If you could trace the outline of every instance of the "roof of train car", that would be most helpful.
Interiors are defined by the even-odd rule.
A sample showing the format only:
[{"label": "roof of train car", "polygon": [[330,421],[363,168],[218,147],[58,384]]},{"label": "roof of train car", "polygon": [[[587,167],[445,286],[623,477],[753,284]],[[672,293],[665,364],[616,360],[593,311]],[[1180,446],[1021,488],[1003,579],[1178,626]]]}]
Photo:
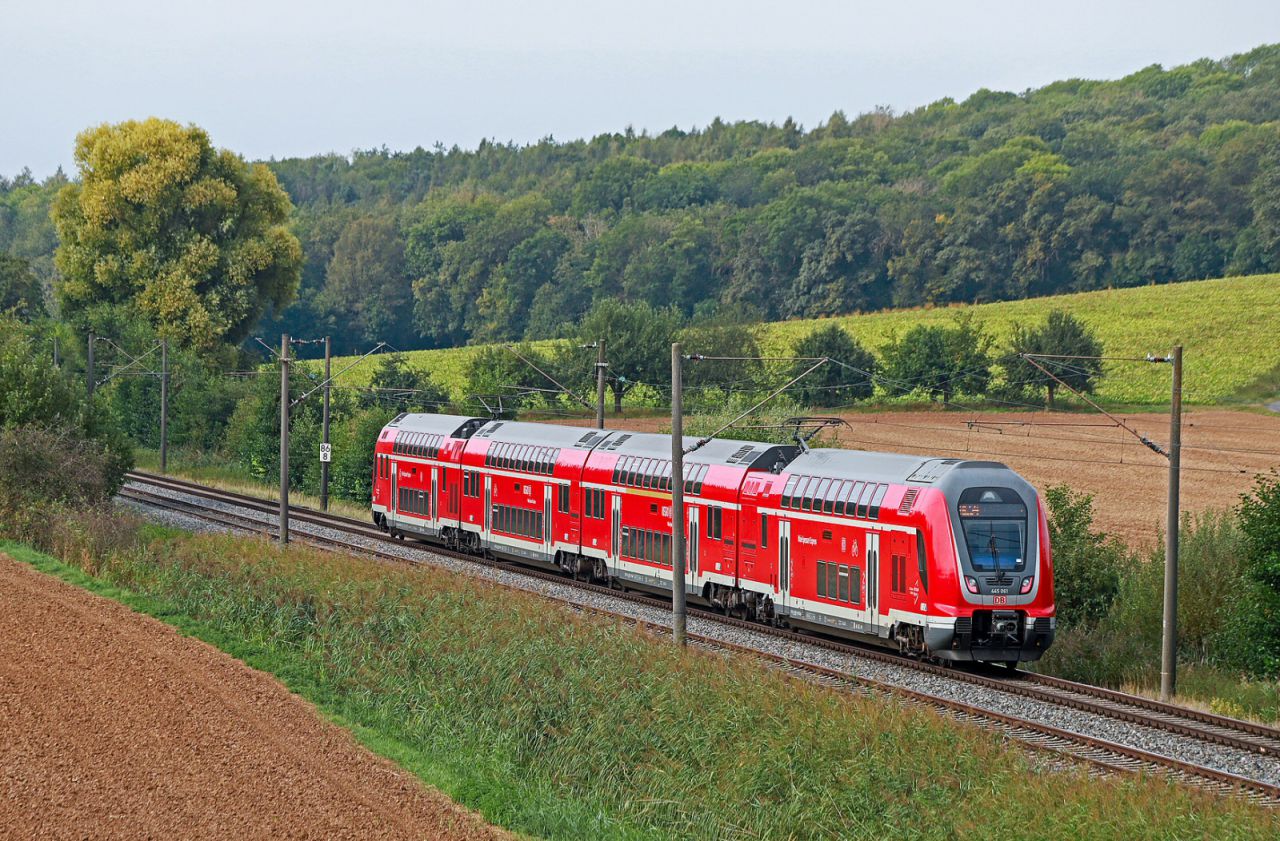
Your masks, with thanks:
[{"label": "roof of train car", "polygon": [[823,477],[848,478],[898,484],[932,484],[954,470],[979,467],[1007,469],[1004,464],[987,461],[971,461],[962,459],[927,457],[878,452],[817,447],[799,456],[787,466],[786,473]]},{"label": "roof of train car", "polygon": [[[685,463],[733,466],[744,468],[771,469],[778,461],[789,462],[799,451],[798,447],[729,439],[713,439],[692,452],[686,452],[683,458]],[[598,448],[599,453],[615,453],[621,456],[640,456],[667,460],[671,459],[671,440],[669,434],[621,432]],[[683,440],[686,450],[698,443],[700,439],[686,435]]]},{"label": "roof of train car", "polygon": [[530,422],[506,421],[490,421],[478,430],[473,437],[504,443],[573,448],[589,450],[614,435],[617,431]]},{"label": "roof of train car", "polygon": [[383,429],[397,429],[404,432],[422,432],[434,434],[441,434],[451,437],[470,437],[464,434],[459,435],[468,424],[482,424],[486,419],[466,416],[425,413],[405,413],[398,416],[387,424]]}]

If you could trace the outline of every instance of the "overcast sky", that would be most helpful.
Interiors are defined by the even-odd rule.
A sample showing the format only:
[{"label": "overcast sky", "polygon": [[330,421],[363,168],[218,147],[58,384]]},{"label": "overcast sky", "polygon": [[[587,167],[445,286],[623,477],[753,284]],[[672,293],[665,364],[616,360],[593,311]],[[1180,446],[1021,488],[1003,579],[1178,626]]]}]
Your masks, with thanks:
[{"label": "overcast sky", "polygon": [[976,0],[787,0],[633,0],[624,4],[605,0],[344,0],[168,0],[0,0],[0,100],[6,115],[0,126],[0,175],[29,166],[38,177],[71,165],[74,135],[88,125],[154,115],[202,125],[220,145],[252,158],[282,157],[383,146],[405,150],[438,142],[472,148],[483,137],[529,143],[548,135],[564,140],[632,126],[653,131],[704,125],[716,116],[780,121],[790,115],[810,127],[840,108],[850,116],[882,104],[903,111],[946,96],[962,99],[980,87],[1020,91],[1066,77],[1113,78],[1155,63],[1171,66],[1203,57],[1218,58],[1280,39],[1280,0],[1003,2]]}]

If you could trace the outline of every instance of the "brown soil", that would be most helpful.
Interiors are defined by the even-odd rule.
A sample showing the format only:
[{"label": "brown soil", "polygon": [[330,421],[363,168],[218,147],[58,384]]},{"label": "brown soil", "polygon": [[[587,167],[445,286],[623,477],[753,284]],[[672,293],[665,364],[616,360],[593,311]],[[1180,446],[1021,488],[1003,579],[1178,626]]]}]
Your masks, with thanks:
[{"label": "brown soil", "polygon": [[347,732],[321,719],[313,708],[270,677],[155,620],[0,556],[0,838],[400,838],[473,839],[508,837],[404,771],[359,746]]},{"label": "brown soil", "polygon": [[[1166,515],[1168,480],[1167,461],[1101,415],[1071,413],[963,414],[952,410],[842,414],[851,427],[838,431],[838,447],[1002,461],[1041,489],[1060,482],[1095,495],[1096,526],[1137,546],[1151,545],[1161,531]],[[1280,466],[1280,415],[1265,415],[1236,410],[1203,409],[1184,414],[1181,492],[1183,511],[1199,512],[1231,508],[1252,485],[1254,475]],[[1147,413],[1122,416],[1130,425],[1154,441],[1167,445],[1170,433],[1168,415]],[[671,428],[667,418],[646,417],[617,420],[607,417],[607,426],[648,431]]]}]

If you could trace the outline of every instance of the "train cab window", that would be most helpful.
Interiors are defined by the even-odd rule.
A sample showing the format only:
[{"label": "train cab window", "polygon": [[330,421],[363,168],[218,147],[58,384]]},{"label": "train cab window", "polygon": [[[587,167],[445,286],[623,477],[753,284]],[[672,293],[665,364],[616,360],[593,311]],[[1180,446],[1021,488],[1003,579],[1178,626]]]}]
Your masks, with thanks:
[{"label": "train cab window", "polygon": [[885,484],[878,485],[870,504],[870,517],[875,520],[879,517],[881,505],[887,493],[888,485]]},{"label": "train cab window", "polygon": [[793,475],[788,478],[783,491],[781,499],[781,506],[787,508],[791,506],[793,492],[800,477]]}]

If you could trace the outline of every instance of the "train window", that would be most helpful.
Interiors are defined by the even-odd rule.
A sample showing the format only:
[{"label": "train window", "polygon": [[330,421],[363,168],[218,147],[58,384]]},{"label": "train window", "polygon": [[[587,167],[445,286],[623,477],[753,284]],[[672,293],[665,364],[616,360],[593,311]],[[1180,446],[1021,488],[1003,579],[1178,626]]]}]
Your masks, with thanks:
[{"label": "train window", "polygon": [[874,483],[866,483],[859,498],[857,506],[857,516],[865,519],[868,515],[869,504],[874,494],[876,486]]},{"label": "train window", "polygon": [[827,588],[826,569],[828,565],[825,561],[817,561],[817,595],[823,597],[827,597]]},{"label": "train window", "polygon": [[793,508],[801,508],[807,494],[809,487],[817,481],[809,477],[801,477],[801,481],[797,486],[792,501]]},{"label": "train window", "polygon": [[839,491],[843,483],[835,479],[831,484],[824,496],[822,509],[824,514],[833,514],[835,503],[838,497]]},{"label": "train window", "polygon": [[569,513],[570,507],[570,486],[567,484],[558,485],[558,508],[560,513]]},{"label": "train window", "polygon": [[797,475],[793,475],[788,478],[782,494],[781,505],[785,508],[790,507],[792,494],[799,479]]},{"label": "train window", "polygon": [[845,503],[844,514],[848,516],[855,516],[856,510],[856,505],[864,483],[860,481],[855,481],[851,483],[851,487],[845,499]]},{"label": "train window", "polygon": [[849,566],[850,584],[850,602],[853,604],[861,604],[861,568],[854,566]]},{"label": "train window", "polygon": [[627,547],[626,554],[630,557],[634,558],[637,557],[637,552],[638,536],[636,530],[632,529],[625,537],[625,544]]},{"label": "train window", "polygon": [[769,524],[769,518],[767,514],[760,514],[761,529],[760,542],[759,544],[761,549],[768,548]]},{"label": "train window", "polygon": [[834,563],[827,563],[827,590],[828,598],[837,599],[839,590],[839,582],[838,565]]},{"label": "train window", "polygon": [[888,486],[887,484],[879,484],[871,501],[870,513],[870,517],[874,519],[879,517],[881,505],[886,495]]},{"label": "train window", "polygon": [[670,534],[663,533],[662,536],[663,558],[663,563],[668,566],[672,566],[672,538]]},{"label": "train window", "polygon": [[834,513],[841,515],[852,513],[852,511],[848,506],[849,501],[854,488],[856,487],[856,483],[851,480],[846,480],[842,484],[840,495],[836,504]]},{"label": "train window", "polygon": [[838,574],[839,600],[849,602],[849,569],[847,565],[840,565],[838,568]]},{"label": "train window", "polygon": [[833,482],[830,478],[824,478],[819,483],[816,489],[811,493],[814,499],[812,509],[816,514],[822,512],[822,505],[827,493],[830,489]]},{"label": "train window", "polygon": [[709,466],[704,464],[699,466],[699,468],[695,481],[693,492],[697,495],[702,495],[703,486],[706,476],[709,471]]},{"label": "train window", "polygon": [[717,506],[709,506],[707,509],[707,538],[717,540],[722,539],[722,509]]}]

